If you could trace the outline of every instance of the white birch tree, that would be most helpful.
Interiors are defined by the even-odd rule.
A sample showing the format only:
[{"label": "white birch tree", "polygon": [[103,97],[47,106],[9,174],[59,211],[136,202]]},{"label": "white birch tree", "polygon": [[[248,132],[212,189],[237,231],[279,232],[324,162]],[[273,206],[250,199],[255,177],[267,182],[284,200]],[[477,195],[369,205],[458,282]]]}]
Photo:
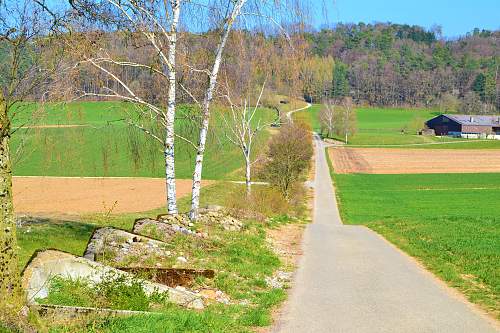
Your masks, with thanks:
[{"label": "white birch tree", "polygon": [[[166,199],[168,214],[177,214],[175,166],[175,137],[186,139],[175,133],[177,74],[176,64],[178,33],[181,14],[181,5],[188,0],[103,0],[99,1],[83,0],[75,0],[71,2],[74,8],[91,19],[113,25],[117,29],[123,29],[131,34],[133,38],[141,38],[140,42],[144,42],[154,57],[147,62],[137,62],[130,59],[124,60],[117,59],[104,47],[81,54],[82,59],[77,65],[90,64],[106,75],[114,85],[105,84],[99,93],[91,92],[83,92],[82,96],[91,96],[118,99],[134,103],[139,106],[136,110],[139,116],[126,120],[130,125],[139,129],[162,146],[165,161]],[[166,108],[141,96],[132,86],[121,73],[123,68],[132,68],[145,71],[154,76],[159,77],[165,86],[164,92],[161,96],[165,102]],[[163,135],[154,130],[157,124],[164,130]]]},{"label": "white birch tree", "polygon": [[[274,26],[277,30],[279,34],[283,34],[290,43],[290,37],[282,25],[287,16],[292,22],[296,22],[302,18],[303,10],[301,10],[303,3],[299,0],[260,0],[256,1],[238,0],[228,0],[219,2],[218,7],[224,8],[226,14],[220,17],[220,26],[217,30],[219,33],[220,39],[215,51],[215,58],[208,75],[208,84],[201,107],[202,113],[200,130],[195,161],[195,166],[193,176],[190,217],[192,221],[197,219],[200,200],[201,181],[203,168],[203,163],[206,146],[207,136],[209,128],[211,112],[211,104],[217,85],[217,79],[223,58],[224,50],[230,34],[237,19],[242,16],[244,21],[250,25],[255,25],[260,19]],[[277,13],[285,14],[282,18],[283,22],[279,22],[276,18]]]},{"label": "white birch tree", "polygon": [[346,97],[342,99],[341,106],[337,108],[334,115],[335,131],[336,134],[345,138],[345,142],[347,145],[349,137],[350,137],[356,134],[357,130],[357,118],[353,103],[351,97]]},{"label": "white birch tree", "polygon": [[327,132],[327,136],[329,136],[334,132],[335,126],[335,104],[329,101],[325,101],[323,108],[320,111],[319,115],[319,119],[321,126],[321,131],[322,133],[325,128]]},{"label": "white birch tree", "polygon": [[220,35],[220,40],[216,49],[213,65],[208,75],[208,86],[205,93],[204,99],[201,106],[202,110],[202,115],[200,132],[195,161],[195,166],[193,175],[191,204],[190,217],[191,220],[196,220],[198,216],[198,211],[200,203],[200,195],[203,164],[211,113],[211,103],[213,99],[224,51],[226,45],[232,28],[241,11],[247,0],[229,0],[227,6],[232,8],[228,10],[228,15],[221,20]]}]

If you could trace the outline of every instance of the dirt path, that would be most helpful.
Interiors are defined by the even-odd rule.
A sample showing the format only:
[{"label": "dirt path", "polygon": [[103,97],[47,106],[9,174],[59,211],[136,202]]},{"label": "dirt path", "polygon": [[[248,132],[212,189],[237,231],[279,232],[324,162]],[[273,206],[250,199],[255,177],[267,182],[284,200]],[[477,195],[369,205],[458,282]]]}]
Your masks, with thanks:
[{"label": "dirt path", "polygon": [[363,226],[351,226],[343,225],[339,214],[335,193],[330,176],[322,141],[316,136],[317,159],[316,165],[314,222],[308,226],[305,233],[302,258],[295,279],[291,295],[275,331],[287,333],[342,332],[371,333],[393,332],[418,333],[424,332],[483,333],[498,332],[496,323],[491,320],[424,269],[409,257],[372,231]]},{"label": "dirt path", "polygon": [[293,110],[286,113],[288,120],[292,121],[293,118],[292,117],[295,112],[297,112],[302,111],[308,109],[312,107],[312,105],[311,103],[307,103],[307,105],[305,107]]},{"label": "dirt path", "polygon": [[470,173],[493,172],[500,172],[500,150],[496,149],[480,150],[470,150],[465,149],[455,150],[427,149],[407,149],[373,148],[353,148],[338,147],[329,149],[329,155],[336,173],[402,174],[411,173]]},{"label": "dirt path", "polygon": [[[140,212],[162,207],[165,201],[165,179],[147,178],[82,178],[60,177],[13,177],[14,203],[16,213],[23,214],[52,214],[59,215],[63,214],[74,215],[89,213],[105,212],[114,206],[113,213]],[[189,194],[191,189],[191,180],[177,180],[177,193],[179,197]],[[211,182],[204,182],[204,186]]]}]

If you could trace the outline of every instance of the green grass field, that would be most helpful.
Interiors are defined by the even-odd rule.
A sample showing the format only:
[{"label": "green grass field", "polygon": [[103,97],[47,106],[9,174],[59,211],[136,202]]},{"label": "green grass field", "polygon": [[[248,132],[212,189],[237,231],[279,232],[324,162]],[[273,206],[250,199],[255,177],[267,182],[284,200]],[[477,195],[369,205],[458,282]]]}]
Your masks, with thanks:
[{"label": "green grass field", "polygon": [[[455,149],[482,149],[493,148],[500,149],[500,141],[496,140],[481,141],[477,140],[466,140],[462,139],[445,137],[441,138],[429,136],[422,136],[414,134],[416,125],[423,127],[423,122],[439,114],[435,110],[419,109],[372,108],[371,108],[357,108],[358,132],[349,139],[349,145],[356,146],[377,146],[388,147],[402,145],[414,145],[407,147],[412,148]],[[300,119],[309,122],[315,131],[319,133],[321,130],[319,119],[319,113],[321,109],[322,105],[314,105],[312,108],[295,114],[295,119]]]},{"label": "green grass field", "polygon": [[80,102],[62,103],[48,103],[44,104],[30,103],[21,104],[16,107],[17,114],[14,118],[13,126],[17,127],[25,124],[30,125],[90,125],[101,126],[111,122],[116,122],[124,118],[125,115],[134,111],[135,107],[133,104],[113,101],[101,101],[97,102],[91,101],[78,101]]},{"label": "green grass field", "polygon": [[500,212],[499,208],[500,188],[500,174],[421,174],[399,175],[333,175],[344,224],[363,224],[379,233],[409,254],[419,259],[425,266],[452,286],[457,288],[473,302],[478,303],[496,317],[500,319],[500,237]]},{"label": "green grass field", "polygon": [[[81,127],[20,129],[13,137],[12,151],[17,152],[22,147],[14,164],[14,174],[20,176],[123,176],[162,177],[164,173],[164,163],[161,145],[138,130],[127,125],[123,121],[124,117],[134,112],[134,106],[128,103],[110,102],[80,102],[68,104],[48,104],[33,125],[85,125]],[[223,121],[220,116],[215,115],[212,119],[212,130],[208,140],[203,177],[207,179],[225,179],[238,177],[238,171],[243,165],[243,159],[238,148],[232,145],[224,135]],[[192,146],[181,140],[177,140],[176,153],[176,177],[181,178],[191,178],[193,170],[195,152]],[[197,138],[197,131],[191,131],[186,121],[180,116],[176,123],[176,130],[195,142]],[[35,105],[28,105],[14,123],[14,127],[24,125],[30,114],[34,113]],[[275,119],[275,113],[267,109],[261,109],[257,117],[268,123]],[[258,136],[255,148],[260,146],[268,139],[269,133],[265,131]]]}]

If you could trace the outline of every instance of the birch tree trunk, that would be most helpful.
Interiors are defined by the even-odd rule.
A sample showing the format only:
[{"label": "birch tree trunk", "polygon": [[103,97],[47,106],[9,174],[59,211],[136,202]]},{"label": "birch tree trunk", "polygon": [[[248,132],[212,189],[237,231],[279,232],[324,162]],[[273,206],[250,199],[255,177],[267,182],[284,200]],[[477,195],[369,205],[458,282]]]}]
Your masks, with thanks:
[{"label": "birch tree trunk", "polygon": [[250,157],[248,154],[245,159],[246,165],[245,181],[246,185],[247,196],[249,196],[251,193],[251,164]]},{"label": "birch tree trunk", "polygon": [[3,301],[9,301],[9,296],[15,296],[20,290],[20,285],[18,265],[17,250],[16,228],[14,216],[12,188],[12,172],[9,147],[10,139],[10,121],[7,114],[7,105],[0,90],[0,294]]},{"label": "birch tree trunk", "polygon": [[173,18],[171,28],[171,35],[169,41],[168,64],[170,68],[167,68],[169,86],[167,107],[166,122],[165,155],[166,179],[167,209],[169,214],[177,214],[178,212],[176,197],[175,161],[175,148],[174,144],[176,100],[176,57],[177,35],[177,29],[180,13],[180,0],[172,0],[172,6]]},{"label": "birch tree trunk", "polygon": [[215,88],[225,46],[227,42],[231,29],[243,6],[247,0],[237,0],[234,6],[230,16],[227,21],[221,40],[218,46],[213,66],[209,76],[209,83],[202,106],[202,120],[195,162],[195,167],[193,175],[190,220],[196,220],[198,216],[198,212],[200,201],[201,179],[202,175],[203,163],[210,118],[210,106]]}]

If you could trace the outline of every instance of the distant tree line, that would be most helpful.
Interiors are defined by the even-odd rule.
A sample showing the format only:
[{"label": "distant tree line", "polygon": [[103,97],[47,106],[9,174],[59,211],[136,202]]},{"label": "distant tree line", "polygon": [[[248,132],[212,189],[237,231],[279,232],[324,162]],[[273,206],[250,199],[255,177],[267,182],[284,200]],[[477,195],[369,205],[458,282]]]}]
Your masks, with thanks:
[{"label": "distant tree line", "polygon": [[[465,36],[452,40],[443,40],[439,26],[428,30],[418,26],[383,23],[371,24],[354,24],[338,24],[334,28],[317,31],[300,32],[287,36],[268,34],[260,31],[238,30],[231,36],[227,46],[227,56],[222,66],[222,74],[233,91],[244,93],[254,90],[266,79],[268,90],[287,95],[302,95],[307,100],[318,103],[333,98],[351,97],[356,104],[400,107],[404,106],[437,107],[448,112],[477,113],[500,113],[500,31],[475,30]],[[192,68],[205,68],[210,58],[206,51],[216,43],[217,34],[209,31],[201,34],[181,33],[178,77],[183,86],[199,87],[205,73],[193,71]],[[91,39],[95,46],[104,47],[115,57],[130,58],[137,62],[155,64],[155,53],[147,47],[135,45],[132,38],[124,37],[121,32],[106,33],[99,31]],[[152,74],[135,67],[125,67],[118,70],[134,87],[150,100],[161,102],[163,84]],[[103,86],[114,87],[108,76],[93,68],[84,68],[67,77],[65,88],[71,87],[75,95],[80,91],[99,92]],[[179,85],[178,90],[179,102],[191,102],[192,98]],[[0,45],[0,64],[6,51],[6,45]],[[191,93],[201,98],[204,90],[191,89]],[[241,54],[249,55],[242,59]]]},{"label": "distant tree line", "polygon": [[463,37],[453,40],[446,40],[441,37],[441,30],[438,26],[427,30],[422,27],[387,23],[369,24],[340,24],[331,29],[324,29],[318,32],[305,33],[305,38],[309,45],[312,55],[316,57],[330,57],[334,59],[333,80],[329,92],[325,92],[325,96],[338,98],[348,96],[352,97],[356,103],[386,106],[434,106],[443,107],[450,111],[457,111],[467,113],[487,113],[500,112],[500,31],[475,30]]}]

